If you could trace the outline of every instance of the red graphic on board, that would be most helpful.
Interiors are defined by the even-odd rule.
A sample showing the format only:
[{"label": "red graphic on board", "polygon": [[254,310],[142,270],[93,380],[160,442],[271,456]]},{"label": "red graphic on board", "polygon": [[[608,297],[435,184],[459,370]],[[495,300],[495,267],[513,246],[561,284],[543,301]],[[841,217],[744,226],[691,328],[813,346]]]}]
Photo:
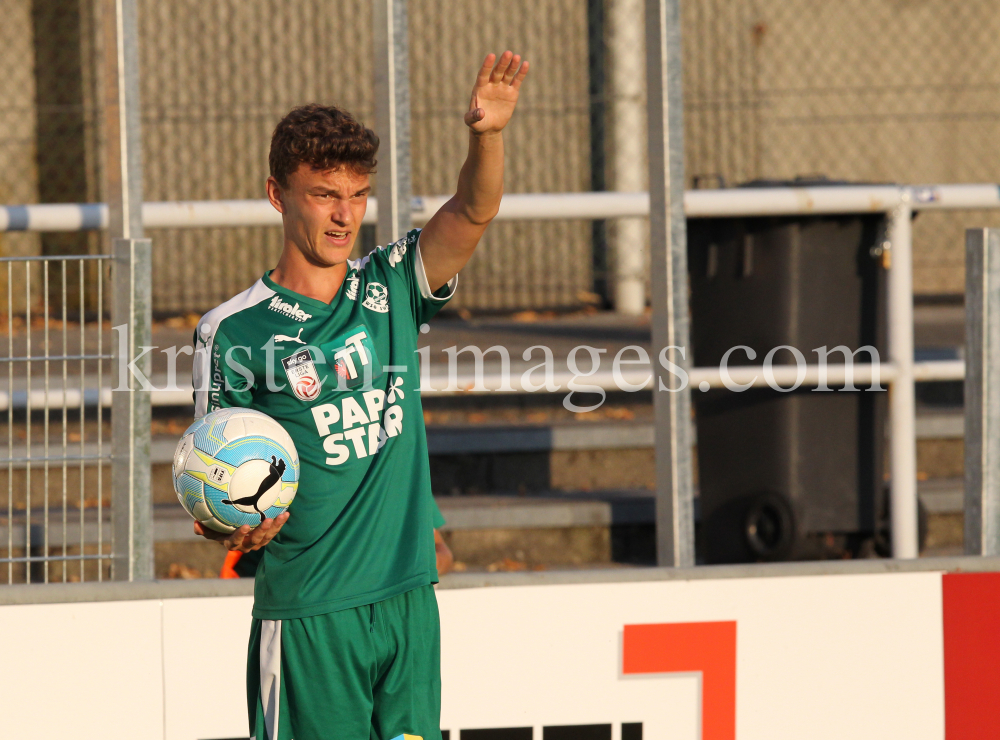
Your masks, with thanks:
[{"label": "red graphic on board", "polygon": [[945,692],[945,740],[994,740],[1000,736],[1000,712],[996,711],[1000,688],[1000,573],[964,573],[944,574],[942,580]]},{"label": "red graphic on board", "polygon": [[702,673],[702,740],[736,740],[736,621],[709,622],[626,625],[624,629],[623,650],[623,673],[627,675],[657,673]]}]

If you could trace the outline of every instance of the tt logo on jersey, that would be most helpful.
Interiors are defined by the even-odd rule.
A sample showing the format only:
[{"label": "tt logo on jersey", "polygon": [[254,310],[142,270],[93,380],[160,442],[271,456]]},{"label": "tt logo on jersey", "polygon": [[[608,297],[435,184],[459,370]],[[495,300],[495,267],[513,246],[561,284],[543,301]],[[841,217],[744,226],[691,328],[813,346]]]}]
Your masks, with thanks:
[{"label": "tt logo on jersey", "polygon": [[385,285],[375,282],[371,282],[366,285],[365,290],[365,297],[362,306],[376,312],[385,313],[389,312],[389,306],[388,291]]},{"label": "tt logo on jersey", "polygon": [[308,349],[302,349],[291,356],[283,359],[282,364],[294,394],[299,399],[306,402],[314,401],[318,396],[322,387],[322,382],[318,375],[313,357]]},{"label": "tt logo on jersey", "polygon": [[290,317],[297,321],[303,322],[313,317],[311,315],[301,310],[297,302],[293,305],[286,302],[276,295],[272,299],[269,304],[270,309],[279,313]]},{"label": "tt logo on jersey", "polygon": [[346,338],[344,347],[334,352],[334,368],[337,375],[345,381],[356,380],[362,372],[371,365],[371,359],[363,343],[367,336],[366,332],[362,330]]},{"label": "tt logo on jersey", "polygon": [[[381,375],[367,332],[359,327],[343,340],[342,346],[337,341],[323,346],[320,350],[321,356],[332,363],[336,377],[336,390],[343,391],[364,384],[370,385],[372,380]],[[306,347],[281,361],[293,392],[298,399],[308,403],[317,399],[321,391],[324,379],[320,378],[311,348]],[[302,341],[297,337],[275,335],[275,341]]]}]

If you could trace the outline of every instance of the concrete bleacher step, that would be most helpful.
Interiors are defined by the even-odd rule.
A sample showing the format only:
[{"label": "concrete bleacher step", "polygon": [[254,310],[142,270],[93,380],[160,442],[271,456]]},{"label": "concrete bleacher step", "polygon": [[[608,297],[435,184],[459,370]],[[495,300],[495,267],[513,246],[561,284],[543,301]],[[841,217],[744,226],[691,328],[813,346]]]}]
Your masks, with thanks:
[{"label": "concrete bleacher step", "polygon": [[[652,423],[636,422],[601,423],[597,422],[577,422],[569,424],[547,425],[515,424],[499,424],[436,426],[427,426],[428,451],[432,455],[446,455],[551,451],[560,450],[643,448],[652,447],[654,443],[654,427]],[[964,437],[964,417],[961,411],[921,412],[916,419],[917,439],[958,439]],[[170,464],[176,443],[174,439],[154,438],[151,445],[151,460],[153,464]]]},{"label": "concrete bleacher step", "polygon": [[[598,527],[652,524],[655,520],[655,492],[647,489],[626,489],[586,492],[552,491],[522,495],[505,493],[435,497],[447,522],[445,530],[531,529],[550,528]],[[922,481],[918,484],[919,497],[930,515],[959,514],[963,511],[963,480],[954,478]],[[179,541],[197,539],[188,514],[177,503],[161,503],[154,506],[154,536],[156,541]],[[25,516],[16,512],[12,520],[14,545],[23,546],[25,539]],[[62,513],[53,511],[50,521],[59,525],[50,530],[50,544],[55,547],[63,543]],[[88,511],[83,536],[85,542],[97,542],[98,525],[92,512]],[[68,521],[65,537],[67,544],[80,543],[80,522]],[[105,509],[102,528],[105,541],[110,537],[110,511]],[[42,515],[37,512],[31,519],[41,533]],[[0,539],[6,541],[7,522],[0,523]],[[33,536],[33,542],[41,542],[40,536]],[[77,517],[75,510],[70,516]]]}]

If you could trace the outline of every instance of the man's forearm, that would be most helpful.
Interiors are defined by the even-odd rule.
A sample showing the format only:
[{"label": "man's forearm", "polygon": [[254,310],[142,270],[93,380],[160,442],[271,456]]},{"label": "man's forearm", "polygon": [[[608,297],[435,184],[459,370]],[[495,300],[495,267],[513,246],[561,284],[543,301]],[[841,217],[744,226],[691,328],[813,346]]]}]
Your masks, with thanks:
[{"label": "man's forearm", "polygon": [[472,93],[469,110],[463,118],[471,131],[468,156],[460,172],[456,194],[425,225],[420,237],[420,248],[427,284],[434,292],[452,279],[465,265],[472,255],[487,226],[498,213],[503,192],[504,144],[501,131],[510,119],[516,105],[520,85],[527,73],[527,62],[521,63],[521,57],[507,50],[498,60],[494,54],[487,55],[477,77]]},{"label": "man's forearm", "polygon": [[490,222],[498,212],[503,191],[504,159],[504,146],[502,132],[492,132],[481,134],[470,132],[469,152],[460,173],[455,201],[456,211],[471,223],[484,226]]}]

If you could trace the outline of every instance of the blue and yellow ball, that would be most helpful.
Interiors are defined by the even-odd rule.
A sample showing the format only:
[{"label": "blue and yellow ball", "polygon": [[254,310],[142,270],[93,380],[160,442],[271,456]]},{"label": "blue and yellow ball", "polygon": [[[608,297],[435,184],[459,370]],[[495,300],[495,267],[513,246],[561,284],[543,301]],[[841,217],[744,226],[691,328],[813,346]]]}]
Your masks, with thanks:
[{"label": "blue and yellow ball", "polygon": [[195,422],[187,429],[177,445],[172,466],[174,487],[181,504],[196,521],[209,528],[224,533],[231,532],[245,524],[255,527],[265,518],[274,518],[287,509],[296,494],[300,469],[298,456],[292,439],[280,424],[264,413],[250,409],[230,408],[211,412]]}]

